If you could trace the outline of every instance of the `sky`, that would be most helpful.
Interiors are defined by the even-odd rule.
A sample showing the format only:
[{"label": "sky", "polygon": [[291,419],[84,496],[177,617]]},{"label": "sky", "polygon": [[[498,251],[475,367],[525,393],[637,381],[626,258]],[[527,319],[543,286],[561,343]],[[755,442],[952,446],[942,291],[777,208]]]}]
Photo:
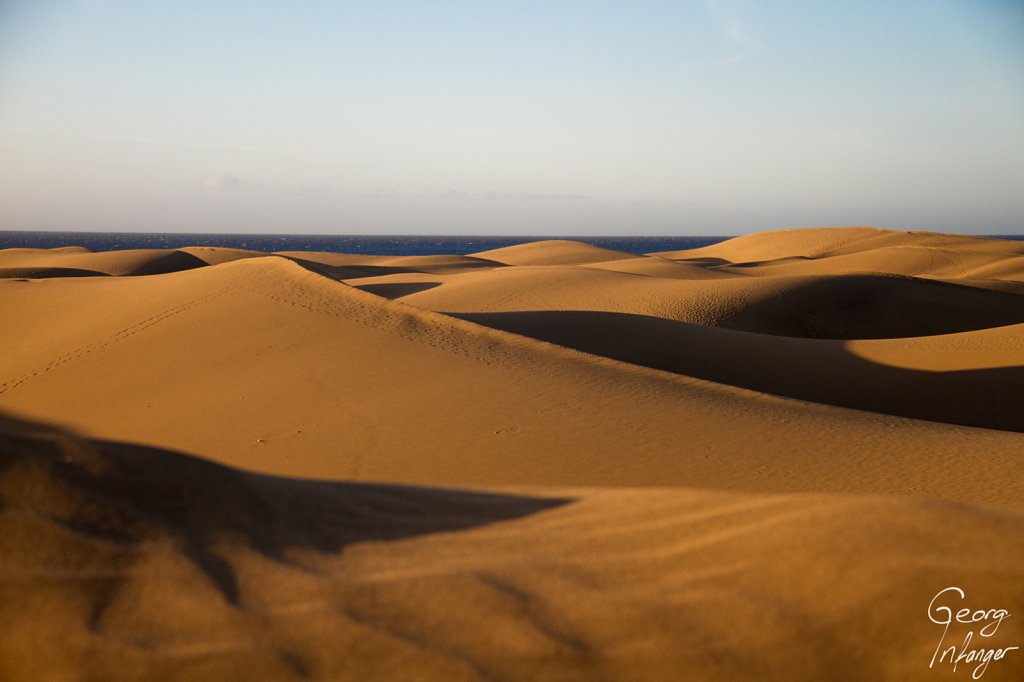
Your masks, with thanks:
[{"label": "sky", "polygon": [[367,234],[732,235],[777,228],[854,225],[986,234],[1024,234],[1024,0],[519,0],[246,0],[0,0],[0,230],[51,230]]}]

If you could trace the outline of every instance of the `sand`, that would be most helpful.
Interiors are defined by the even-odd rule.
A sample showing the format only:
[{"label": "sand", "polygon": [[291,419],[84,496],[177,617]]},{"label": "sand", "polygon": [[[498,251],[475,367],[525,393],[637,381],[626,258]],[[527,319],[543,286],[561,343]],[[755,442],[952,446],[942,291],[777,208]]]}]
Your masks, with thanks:
[{"label": "sand", "polygon": [[[480,679],[968,679],[977,664],[929,663],[944,629],[928,619],[929,600],[944,587],[960,586],[970,607],[1024,610],[1024,289],[1024,243],[855,227],[753,234],[699,250],[640,256],[564,241],[538,242],[466,256],[397,257],[198,248],[94,253],[78,249],[0,251],[0,464],[0,679],[154,679]],[[1024,646],[1024,622],[1017,616],[971,646]],[[1024,653],[1011,650],[984,669],[984,680],[1024,677]],[[962,644],[968,625],[952,623],[945,645]]]}]

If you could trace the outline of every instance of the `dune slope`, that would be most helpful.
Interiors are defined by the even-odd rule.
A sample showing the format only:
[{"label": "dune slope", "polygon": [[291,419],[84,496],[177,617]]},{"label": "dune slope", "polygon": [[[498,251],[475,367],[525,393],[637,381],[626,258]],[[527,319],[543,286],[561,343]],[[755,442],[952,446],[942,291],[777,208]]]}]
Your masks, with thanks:
[{"label": "dune slope", "polygon": [[[1018,648],[991,662],[930,663],[938,648],[962,645],[972,628],[975,647],[1024,647],[1024,562],[1024,283],[1019,270],[1024,244],[996,240],[853,227],[750,235],[701,250],[640,256],[564,241],[538,242],[467,256],[376,256],[200,248],[92,253],[80,248],[0,251],[0,679],[9,680],[850,680],[1007,680],[1024,678],[1024,656]],[[929,601],[1008,613],[991,639],[962,622],[945,629],[929,619]]]},{"label": "dune slope", "polygon": [[[148,680],[175,679],[362,680],[366,679],[543,680],[638,679],[923,679],[939,639],[954,643],[963,626],[945,634],[921,608],[947,585],[960,585],[974,605],[1004,605],[1024,601],[1021,514],[917,499],[813,495],[748,495],[680,489],[490,493],[271,478],[232,470],[172,452],[83,439],[46,427],[5,418],[0,421],[0,500],[0,577],[0,673],[7,679],[77,679],[84,670],[94,679]],[[1009,647],[1024,637],[1024,629],[1010,618],[986,644]],[[1012,658],[991,663],[984,679],[1009,679],[1022,668]],[[946,664],[934,679],[957,679]]]},{"label": "dune slope", "polygon": [[1024,328],[1020,325],[953,334],[903,339],[841,341],[791,338],[735,331],[640,315],[583,311],[530,311],[524,312],[456,314],[462,319],[639,365],[799,399],[945,423],[1024,432],[1024,393],[1018,390],[1024,383]]},{"label": "dune slope", "polygon": [[[0,390],[0,406],[46,421],[59,421],[96,435],[184,450],[230,464],[278,474],[450,485],[529,484],[576,485],[689,485],[773,491],[836,490],[867,492],[919,491],[966,500],[1020,501],[1024,483],[1016,473],[1021,434],[958,428],[802,403],[597,357],[394,302],[322,277],[280,257],[239,261],[140,280],[103,277],[4,283],[4,314],[26,322],[0,349],[9,358]],[[85,300],[104,301],[103,315],[91,315]],[[844,446],[826,459],[819,454],[837,442]],[[969,463],[971,476],[954,475]]]}]

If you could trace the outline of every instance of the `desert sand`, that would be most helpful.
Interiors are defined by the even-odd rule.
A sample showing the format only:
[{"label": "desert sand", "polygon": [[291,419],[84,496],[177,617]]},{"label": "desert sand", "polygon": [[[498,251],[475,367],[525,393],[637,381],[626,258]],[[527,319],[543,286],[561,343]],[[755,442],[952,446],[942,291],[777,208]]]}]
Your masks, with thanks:
[{"label": "desert sand", "polygon": [[[1024,649],[987,662],[938,660],[935,651],[1024,646],[1024,242],[866,228],[821,228],[753,234],[696,250],[640,255],[554,239],[464,256],[402,257],[206,248],[93,253],[81,248],[0,250],[0,680],[932,680],[1024,678]],[[932,597],[954,585],[938,603],[1011,614],[986,638],[979,623],[933,623]]]}]

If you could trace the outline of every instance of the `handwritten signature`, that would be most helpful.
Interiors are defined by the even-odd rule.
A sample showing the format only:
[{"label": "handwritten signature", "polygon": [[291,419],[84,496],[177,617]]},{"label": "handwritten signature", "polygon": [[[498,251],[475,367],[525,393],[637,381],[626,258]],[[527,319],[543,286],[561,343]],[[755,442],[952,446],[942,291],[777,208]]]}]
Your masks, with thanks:
[{"label": "handwritten signature", "polygon": [[[966,596],[964,591],[958,587],[952,586],[940,590],[932,599],[928,608],[928,617],[932,622],[945,627],[934,652],[929,667],[933,668],[936,664],[951,664],[954,672],[959,664],[975,665],[971,678],[977,680],[982,678],[992,661],[1001,661],[1009,651],[1021,649],[1019,645],[999,648],[970,647],[976,632],[979,638],[989,638],[995,635],[1005,619],[1011,617],[1011,613],[1005,609],[973,609],[962,606]],[[953,622],[969,626],[961,644],[951,644],[944,648],[950,628]],[[958,597],[960,609],[950,604]]]}]

